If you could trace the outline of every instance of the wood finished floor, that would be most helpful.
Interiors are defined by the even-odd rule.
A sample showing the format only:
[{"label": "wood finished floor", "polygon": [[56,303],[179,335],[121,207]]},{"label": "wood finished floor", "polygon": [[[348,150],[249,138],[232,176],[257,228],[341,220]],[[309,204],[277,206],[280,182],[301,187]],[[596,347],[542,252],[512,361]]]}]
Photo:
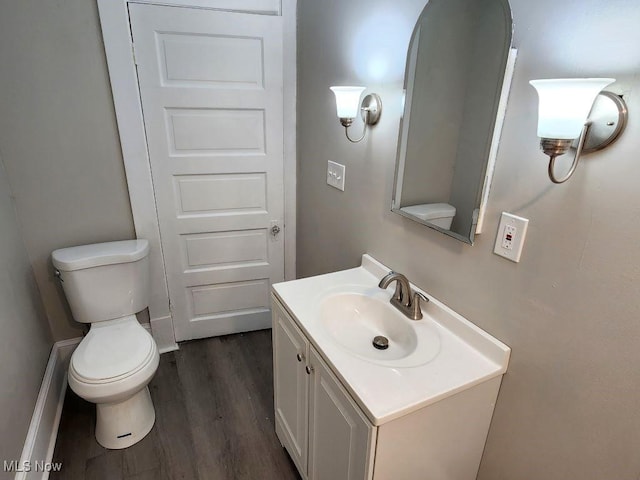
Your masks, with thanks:
[{"label": "wood finished floor", "polygon": [[122,450],[106,450],[94,440],[95,407],[68,390],[64,405],[53,461],[64,463],[61,471],[50,475],[51,480],[181,480],[278,480],[299,479],[296,469],[274,433],[271,330],[253,332],[182,343],[179,351],[161,355],[159,368],[149,387],[156,411],[156,424],[148,436],[132,447]]}]

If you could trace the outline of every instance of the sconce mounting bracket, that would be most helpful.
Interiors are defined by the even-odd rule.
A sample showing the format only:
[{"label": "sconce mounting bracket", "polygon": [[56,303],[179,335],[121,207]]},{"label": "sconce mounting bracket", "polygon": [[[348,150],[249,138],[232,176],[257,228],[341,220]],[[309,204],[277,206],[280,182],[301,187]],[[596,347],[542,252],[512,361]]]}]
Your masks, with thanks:
[{"label": "sconce mounting bracket", "polygon": [[361,104],[361,117],[365,124],[370,125],[375,125],[379,120],[381,115],[382,109],[382,104],[381,99],[378,94],[373,93],[365,96]]},{"label": "sconce mounting bracket", "polygon": [[[628,113],[626,103],[620,95],[607,91],[601,91],[597,97],[591,110],[588,121],[590,125],[582,152],[584,154],[595,152],[606,147],[615,141],[625,129],[627,123]],[[573,148],[577,148],[578,139],[572,145]]]}]

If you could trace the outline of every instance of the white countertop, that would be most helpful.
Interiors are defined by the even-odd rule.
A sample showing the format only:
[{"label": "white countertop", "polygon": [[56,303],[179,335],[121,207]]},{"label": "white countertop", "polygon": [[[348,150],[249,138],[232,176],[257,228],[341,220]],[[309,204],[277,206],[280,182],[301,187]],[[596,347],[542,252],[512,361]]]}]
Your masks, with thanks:
[{"label": "white countertop", "polygon": [[[433,359],[421,365],[406,367],[392,367],[373,362],[353,354],[338,343],[319,320],[319,303],[328,296],[337,292],[366,291],[371,295],[390,300],[395,283],[386,290],[378,289],[378,281],[390,270],[368,255],[363,255],[362,265],[357,268],[273,285],[273,292],[311,342],[340,379],[373,424],[380,425],[407,414],[504,373],[507,368],[510,352],[509,348],[425,292],[431,301],[423,306],[424,319],[416,321],[416,328],[428,328],[440,338],[440,350]],[[421,290],[412,285],[415,290]]]}]

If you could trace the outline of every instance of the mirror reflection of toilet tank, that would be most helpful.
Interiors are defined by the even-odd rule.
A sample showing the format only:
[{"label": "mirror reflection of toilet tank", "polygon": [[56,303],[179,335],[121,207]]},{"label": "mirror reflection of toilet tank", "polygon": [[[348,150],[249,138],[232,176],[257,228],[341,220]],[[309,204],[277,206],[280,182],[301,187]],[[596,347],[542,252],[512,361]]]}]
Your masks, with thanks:
[{"label": "mirror reflection of toilet tank", "polygon": [[434,203],[430,204],[421,204],[404,207],[400,209],[406,213],[445,230],[449,230],[456,213],[456,208],[453,206],[446,203]]}]

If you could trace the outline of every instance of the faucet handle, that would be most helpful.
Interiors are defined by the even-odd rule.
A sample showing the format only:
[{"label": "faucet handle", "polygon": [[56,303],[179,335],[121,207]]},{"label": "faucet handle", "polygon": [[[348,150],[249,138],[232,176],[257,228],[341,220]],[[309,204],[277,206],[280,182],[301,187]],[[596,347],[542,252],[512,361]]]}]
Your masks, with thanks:
[{"label": "faucet handle", "polygon": [[414,291],[413,293],[414,293],[413,297],[417,300],[416,296],[417,297],[418,297],[423,300],[423,301],[428,302],[430,301],[428,297],[422,293],[418,291]]},{"label": "faucet handle", "polygon": [[412,301],[412,313],[411,318],[414,320],[419,320],[423,318],[423,315],[421,309],[421,300],[425,302],[425,303],[429,302],[429,298],[425,296],[425,295],[418,291],[414,291]]}]

